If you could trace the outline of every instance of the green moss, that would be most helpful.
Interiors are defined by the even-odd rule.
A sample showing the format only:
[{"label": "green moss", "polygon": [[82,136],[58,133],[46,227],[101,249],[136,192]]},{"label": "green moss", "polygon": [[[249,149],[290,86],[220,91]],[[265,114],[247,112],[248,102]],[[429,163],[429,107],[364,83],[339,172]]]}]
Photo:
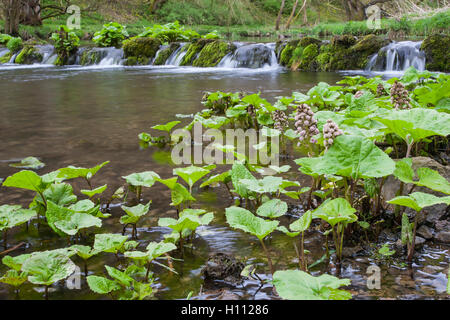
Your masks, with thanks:
[{"label": "green moss", "polygon": [[316,59],[319,54],[319,48],[318,44],[313,43],[309,45],[303,50],[301,59],[299,67],[300,70],[309,71],[316,71],[318,64],[316,60]]},{"label": "green moss", "polygon": [[329,53],[327,52],[323,52],[318,55],[316,59],[318,66],[318,70],[323,71],[328,71],[329,69],[329,64],[331,57]]},{"label": "green moss", "polygon": [[57,59],[55,60],[54,65],[59,66],[64,66],[66,64],[64,60],[61,56],[58,55]]},{"label": "green moss", "polygon": [[225,56],[231,52],[233,52],[236,48],[232,43],[219,40],[206,44],[200,52],[197,58],[193,61],[193,66],[200,67],[213,67],[217,65]]},{"label": "green moss", "polygon": [[320,45],[322,41],[315,38],[309,37],[303,37],[305,38],[301,38],[298,44],[304,48],[305,48],[312,44]]},{"label": "green moss", "polygon": [[143,64],[147,64],[149,60],[155,56],[161,45],[161,41],[158,39],[146,38],[137,37],[124,41],[123,44],[124,54],[127,61],[125,64],[130,65],[136,65],[133,63]]},{"label": "green moss", "polygon": [[426,69],[430,71],[435,71],[450,72],[450,56],[448,52],[450,45],[450,36],[446,35],[438,34],[434,34],[424,39],[421,48],[425,53],[426,57]]},{"label": "green moss", "polygon": [[15,63],[20,64],[30,64],[37,63],[41,62],[43,58],[42,56],[35,47],[31,46],[25,46],[22,50],[17,56],[15,60]]},{"label": "green moss", "polygon": [[100,63],[101,59],[101,55],[99,51],[91,50],[85,50],[82,54],[80,60],[80,64],[84,66],[87,65],[92,65]]},{"label": "green moss", "polygon": [[331,45],[336,47],[337,46],[348,48],[352,46],[356,43],[357,39],[355,36],[349,35],[343,35],[339,36],[334,36],[331,40]]},{"label": "green moss", "polygon": [[148,65],[151,59],[143,56],[139,57],[131,56],[127,58],[127,59],[124,63],[124,65],[130,66],[143,65]]},{"label": "green moss", "polygon": [[160,51],[153,64],[154,65],[164,65],[168,59],[180,46],[180,44],[176,43],[172,43],[166,48]]},{"label": "green moss", "polygon": [[203,39],[197,39],[199,40],[195,40],[189,44],[186,48],[186,53],[181,62],[180,65],[183,66],[191,65],[198,56],[201,51],[206,45],[210,43],[215,40]]},{"label": "green moss", "polygon": [[1,57],[0,58],[0,63],[8,63],[11,59],[13,55],[13,53],[12,52],[8,52],[8,53],[4,55]]}]

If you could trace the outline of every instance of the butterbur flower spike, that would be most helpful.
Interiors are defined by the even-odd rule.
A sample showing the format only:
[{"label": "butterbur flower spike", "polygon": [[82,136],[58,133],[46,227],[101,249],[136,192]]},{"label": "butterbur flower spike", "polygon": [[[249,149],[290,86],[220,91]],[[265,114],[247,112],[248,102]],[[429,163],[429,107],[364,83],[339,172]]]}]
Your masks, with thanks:
[{"label": "butterbur flower spike", "polygon": [[295,116],[295,124],[296,132],[300,135],[299,140],[299,146],[302,142],[306,141],[313,144],[317,143],[317,140],[312,137],[320,133],[317,127],[317,120],[314,119],[314,114],[310,107],[306,104],[302,104],[297,106],[297,112]]},{"label": "butterbur flower spike", "polygon": [[277,110],[272,113],[272,118],[274,122],[274,128],[282,132],[285,131],[283,130],[289,126],[288,116],[281,110]]},{"label": "butterbur flower spike", "polygon": [[331,120],[329,119],[325,125],[324,124],[323,131],[324,144],[326,151],[333,143],[335,138],[343,134],[343,130],[339,129],[338,125]]},{"label": "butterbur flower spike", "polygon": [[396,110],[403,109],[411,109],[409,94],[405,87],[400,82],[396,81],[395,81],[391,88],[390,94],[391,96],[391,101],[394,106]]}]

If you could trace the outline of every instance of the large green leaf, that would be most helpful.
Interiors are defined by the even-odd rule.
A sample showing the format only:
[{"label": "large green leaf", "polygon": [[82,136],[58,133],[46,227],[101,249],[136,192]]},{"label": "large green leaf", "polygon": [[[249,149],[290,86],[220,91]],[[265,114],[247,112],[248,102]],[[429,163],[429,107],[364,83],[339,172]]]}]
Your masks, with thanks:
[{"label": "large green leaf", "polygon": [[267,176],[262,179],[258,180],[254,179],[243,179],[239,180],[239,183],[246,187],[249,190],[260,194],[265,193],[274,193],[279,191],[280,189],[281,184],[283,183],[283,179],[281,177]]},{"label": "large green leaf", "polygon": [[105,252],[116,253],[122,248],[124,244],[128,239],[128,237],[117,234],[96,234],[95,237],[94,245],[94,249],[100,252]]},{"label": "large green leaf", "polygon": [[273,277],[273,283],[278,293],[283,299],[294,300],[347,300],[352,298],[352,295],[348,292],[344,290],[337,289],[342,286],[347,286],[351,283],[350,279],[339,279],[333,276],[326,274],[316,277],[312,276],[305,272],[297,270],[288,270],[286,271],[276,271]]},{"label": "large green leaf", "polygon": [[164,254],[177,249],[177,248],[174,244],[170,243],[160,242],[150,242],[146,248],[148,254],[150,258],[150,260],[156,259]]},{"label": "large green leaf", "polygon": [[[66,183],[56,183],[58,184],[53,184],[45,190],[43,194],[47,201],[51,201],[56,204],[60,206],[66,206],[73,203],[77,201],[77,196],[73,194],[73,189],[71,185]],[[42,200],[39,195],[38,198],[42,203]]]},{"label": "large green leaf", "polygon": [[420,192],[416,192],[406,196],[401,196],[394,198],[387,202],[391,204],[399,205],[408,207],[413,209],[419,213],[423,208],[434,205],[439,204],[445,204],[450,205],[450,196],[440,198],[430,194]]},{"label": "large green leaf", "polygon": [[12,286],[17,287],[21,286],[23,283],[27,281],[27,273],[23,272],[19,273],[19,271],[13,270],[8,270],[0,279],[0,283],[4,283]]},{"label": "large green leaf", "polygon": [[31,169],[36,170],[41,169],[46,165],[38,159],[34,157],[28,157],[23,159],[18,163],[9,164],[11,165],[10,166],[15,168],[22,169]]},{"label": "large green leaf", "polygon": [[266,202],[257,209],[257,213],[259,216],[266,217],[272,219],[279,217],[283,215],[287,212],[288,208],[288,207],[287,203],[278,199],[273,199]]},{"label": "large green leaf", "polygon": [[308,211],[302,215],[299,219],[292,223],[289,227],[292,231],[300,232],[304,232],[305,231],[310,227],[312,220],[312,212],[310,211]]},{"label": "large green leaf", "polygon": [[396,178],[405,183],[413,183],[414,175],[414,171],[412,168],[412,159],[410,158],[405,158],[396,162],[395,167],[395,169],[393,173]]},{"label": "large green leaf", "polygon": [[75,271],[76,265],[66,255],[59,253],[46,251],[46,252],[33,253],[31,257],[24,262],[21,270],[29,274],[28,281],[34,284],[49,286],[56,282],[64,279],[70,276]]},{"label": "large green leaf", "polygon": [[4,181],[2,185],[6,187],[11,187],[30,190],[38,192],[43,192],[45,189],[45,185],[43,182],[41,177],[34,172],[27,170],[23,170],[9,177]]},{"label": "large green leaf", "polygon": [[338,136],[335,140],[331,148],[327,151],[323,157],[315,158],[319,161],[314,161],[310,160],[309,164],[310,168],[314,173],[323,174],[330,174],[350,177],[354,179],[363,178],[375,178],[387,176],[393,173],[395,168],[395,162],[384,152],[380,149],[371,141],[365,138],[358,136]]},{"label": "large green leaf", "polygon": [[233,183],[234,191],[238,193],[240,196],[245,198],[248,197],[249,193],[248,189],[243,185],[240,182],[241,179],[249,179],[256,180],[256,179],[245,166],[245,165],[237,163],[234,163],[233,165],[230,173],[232,182]]},{"label": "large green leaf", "polygon": [[120,223],[123,224],[133,223],[137,223],[141,217],[148,213],[151,205],[152,201],[149,201],[146,205],[140,204],[137,205],[133,207],[122,206],[121,208],[126,212],[126,215],[122,216],[120,219]]},{"label": "large green leaf", "polygon": [[171,205],[173,206],[177,206],[187,201],[196,201],[196,200],[182,184],[176,183],[173,188],[171,194],[171,201],[172,199]]},{"label": "large green leaf", "polygon": [[200,167],[192,166],[189,167],[183,168],[177,168],[173,170],[173,174],[179,176],[191,187],[199,180],[210,172],[211,171]]},{"label": "large green leaf", "polygon": [[17,270],[15,271],[20,271],[24,262],[31,257],[31,254],[23,254],[15,257],[7,256],[3,257],[2,262],[5,265],[12,269]]},{"label": "large green leaf", "polygon": [[89,197],[90,198],[92,198],[94,195],[101,194],[107,189],[107,185],[106,184],[104,185],[99,187],[91,190],[81,190],[81,193]]},{"label": "large green leaf", "polygon": [[88,246],[82,245],[73,245],[72,244],[71,249],[75,250],[78,256],[84,260],[86,260],[99,253],[100,252]]},{"label": "large green leaf", "polygon": [[275,230],[280,223],[277,221],[267,221],[261,218],[255,216],[254,214],[247,210],[239,207],[231,207],[226,209],[226,215],[227,223],[233,228],[240,229],[253,235],[257,237],[261,240],[263,239]]},{"label": "large green leaf", "polygon": [[113,291],[115,291],[121,289],[121,286],[114,281],[106,278],[105,277],[95,276],[88,276],[87,278],[87,282],[89,286],[89,287],[93,292],[101,294],[107,294]]},{"label": "large green leaf", "polygon": [[93,227],[102,227],[102,221],[98,218],[86,213],[75,212],[75,213],[66,218],[62,220],[57,221],[54,223],[55,227],[63,232],[68,235],[72,235],[78,234],[79,230],[88,228]]},{"label": "large green leaf", "polygon": [[445,194],[450,195],[450,182],[448,181],[437,172],[429,168],[420,168],[416,170],[419,180],[416,184],[419,186],[424,186],[433,190],[441,192]]},{"label": "large green leaf", "polygon": [[327,222],[332,226],[336,225],[336,224],[341,222],[348,223],[352,223],[358,220],[358,217],[355,215],[356,209],[352,208],[352,207],[348,201],[342,198],[332,199],[333,200],[326,201],[319,207],[313,211],[313,218],[319,218]]},{"label": "large green leaf", "polygon": [[59,169],[59,173],[58,177],[63,178],[67,180],[71,179],[80,178],[90,179],[103,167],[109,163],[109,161],[107,161],[103,163],[96,166],[92,168],[86,168],[70,166],[66,168]]},{"label": "large green leaf", "polygon": [[182,123],[179,121],[173,121],[163,125],[156,125],[151,128],[153,129],[161,131],[170,132],[174,127],[180,123]]},{"label": "large green leaf", "polygon": [[427,137],[436,135],[445,136],[450,135],[450,115],[430,109],[415,108],[417,109],[403,110],[397,111],[393,110],[387,113],[372,118],[382,123],[387,127],[389,131],[395,133],[405,141],[407,141],[407,135],[410,135],[414,142],[420,141]]},{"label": "large green leaf", "polygon": [[152,187],[156,180],[156,179],[160,179],[159,175],[153,171],[145,171],[147,172],[135,173],[131,174],[127,176],[123,176],[122,178],[126,179],[127,183],[133,186]]},{"label": "large green leaf", "polygon": [[24,209],[18,205],[2,205],[0,208],[0,231],[5,229],[9,229],[27,222],[36,215],[36,211],[29,209]]}]

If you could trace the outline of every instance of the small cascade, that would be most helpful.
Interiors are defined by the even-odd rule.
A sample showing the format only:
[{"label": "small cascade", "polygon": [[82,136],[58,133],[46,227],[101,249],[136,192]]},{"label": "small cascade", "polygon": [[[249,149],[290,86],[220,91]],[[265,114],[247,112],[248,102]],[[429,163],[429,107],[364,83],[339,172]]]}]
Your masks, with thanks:
[{"label": "small cascade", "polygon": [[113,47],[103,48],[96,48],[98,47],[86,49],[86,48],[79,49],[74,64],[78,65],[89,66],[99,66],[103,67],[114,66],[119,66],[123,64],[124,58],[124,54],[123,49],[118,49]]},{"label": "small cascade", "polygon": [[170,45],[161,45],[159,49],[156,53],[154,58],[151,62],[152,65],[155,61],[157,61],[158,58],[161,52],[170,47],[168,46]]},{"label": "small cascade", "polygon": [[220,63],[219,63],[218,67],[229,68],[253,68],[251,69],[274,67],[278,67],[278,63],[275,51],[275,43],[265,44],[248,44],[236,43],[237,48],[234,53],[231,53],[224,57]]},{"label": "small cascade", "polygon": [[56,61],[57,57],[56,51],[54,47],[55,46],[49,45],[38,45],[40,46],[36,46],[40,55],[42,56],[42,61],[41,63],[45,65],[52,65]]},{"label": "small cascade", "polygon": [[188,52],[185,50],[183,50],[187,43],[181,43],[179,48],[173,52],[173,53],[168,59],[165,64],[166,65],[179,66],[182,60],[186,54]]},{"label": "small cascade", "polygon": [[5,48],[0,48],[0,57],[2,57],[10,52],[9,49]]},{"label": "small cascade", "polygon": [[412,66],[421,71],[425,70],[426,57],[424,52],[420,50],[422,42],[403,41],[401,42],[394,42],[380,49],[378,53],[371,57],[366,67],[366,71],[404,71]]},{"label": "small cascade", "polygon": [[123,49],[109,48],[103,48],[101,49],[105,49],[105,53],[103,57],[98,65],[101,66],[106,66],[121,65],[123,61],[124,57],[124,54]]}]

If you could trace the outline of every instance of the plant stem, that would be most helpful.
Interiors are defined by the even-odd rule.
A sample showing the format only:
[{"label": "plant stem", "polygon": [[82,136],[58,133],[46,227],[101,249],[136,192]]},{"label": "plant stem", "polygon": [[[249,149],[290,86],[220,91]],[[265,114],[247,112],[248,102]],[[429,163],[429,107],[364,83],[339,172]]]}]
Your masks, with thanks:
[{"label": "plant stem", "polygon": [[147,269],[145,278],[145,282],[148,282],[149,273],[150,271],[150,267],[152,260],[150,260],[147,265]]},{"label": "plant stem", "polygon": [[408,256],[407,258],[408,262],[412,262],[412,260],[414,253],[415,247],[416,229],[417,231],[418,216],[420,212],[416,212],[416,214],[414,220],[414,224],[413,233],[411,241],[411,246],[408,251]]},{"label": "plant stem", "polygon": [[3,232],[4,249],[7,250],[7,230],[6,228]]},{"label": "plant stem", "polygon": [[272,275],[275,273],[271,258],[269,253],[264,243],[264,239],[260,239],[260,241],[264,251],[265,251],[267,257],[270,270]]},{"label": "plant stem", "polygon": [[307,265],[305,260],[304,247],[304,232],[302,232],[301,237],[300,246],[301,254],[302,266],[302,270],[306,272],[307,270]]},{"label": "plant stem", "polygon": [[47,284],[45,287],[45,293],[44,294],[45,300],[48,300],[48,290],[49,286]]}]

